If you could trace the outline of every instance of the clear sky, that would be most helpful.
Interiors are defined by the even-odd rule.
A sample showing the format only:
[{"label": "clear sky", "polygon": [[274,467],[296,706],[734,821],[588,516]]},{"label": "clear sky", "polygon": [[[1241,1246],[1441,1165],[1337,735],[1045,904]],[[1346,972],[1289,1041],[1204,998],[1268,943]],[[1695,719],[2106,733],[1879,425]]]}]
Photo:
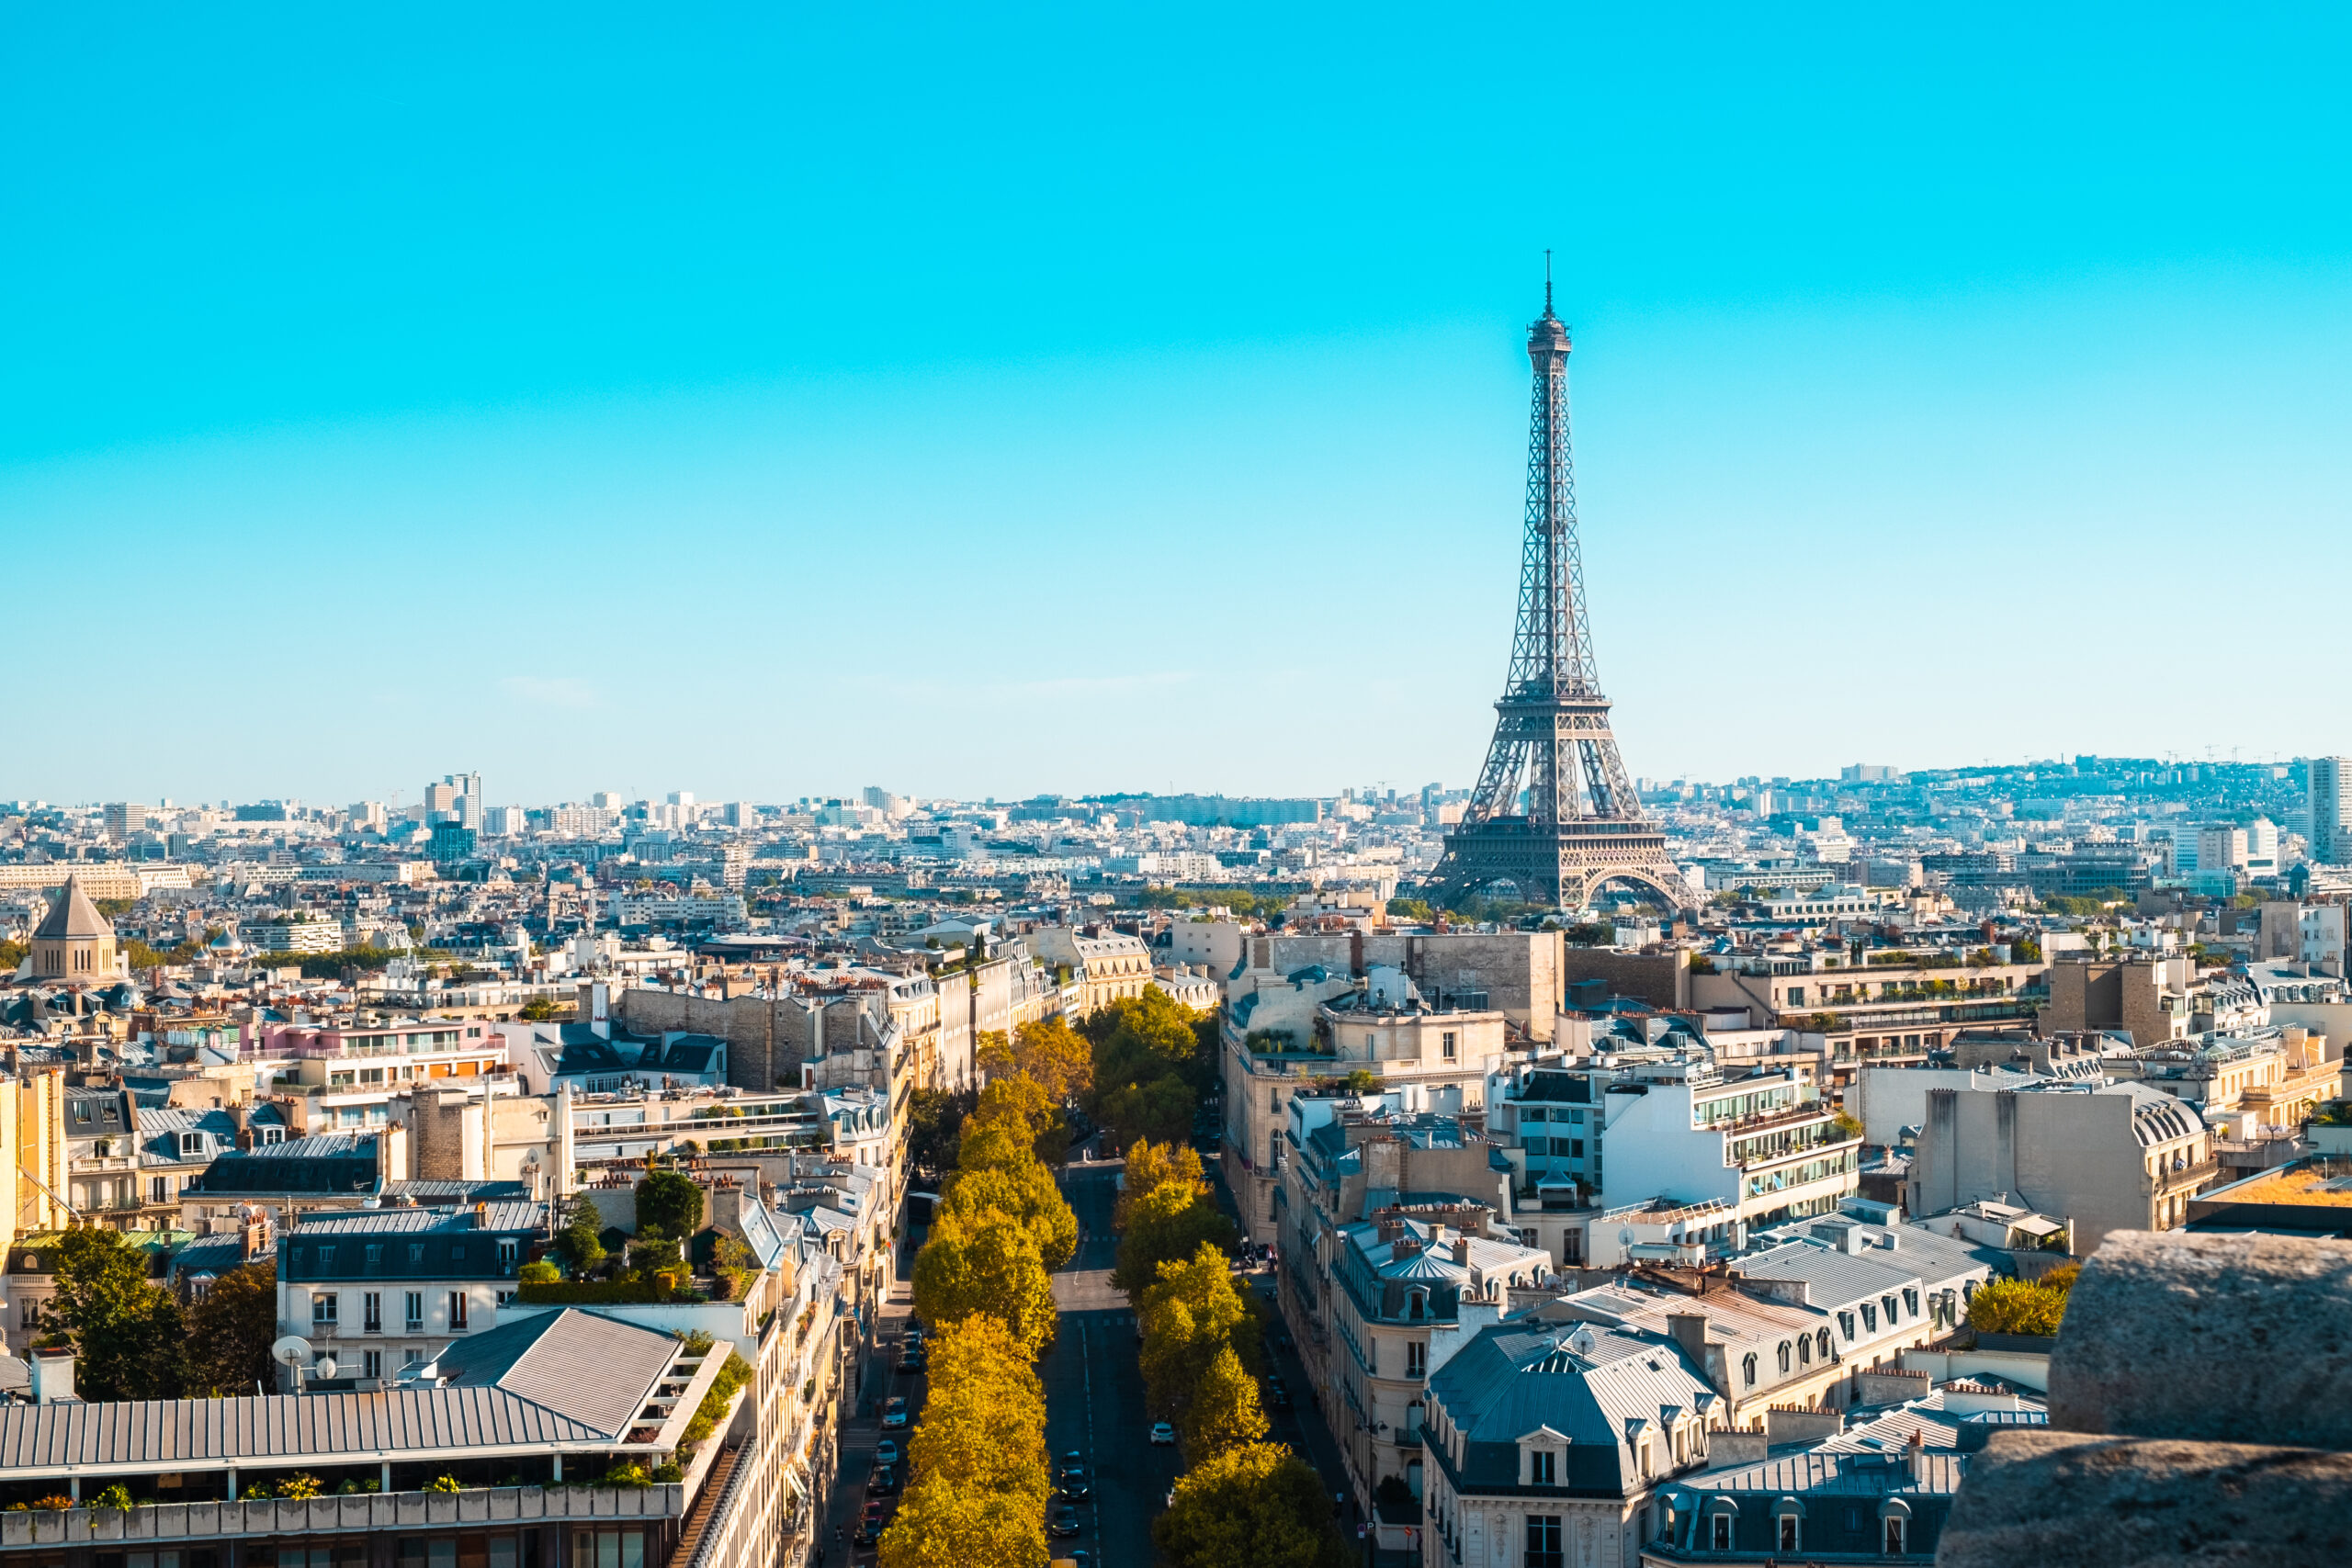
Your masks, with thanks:
[{"label": "clear sky", "polygon": [[2352,441],[2352,52],[2341,7],[304,7],[17,6],[0,53],[0,544],[17,679],[0,737],[0,797],[352,800],[479,769],[494,801],[539,802],[605,788],[774,799],[861,786],[970,795],[1112,788],[1284,793],[1473,778],[1507,656],[1524,469],[1527,322],[1549,246],[1572,326],[1579,491],[1600,669],[1634,773],[1713,778],[2073,753],[2287,755],[2352,750],[2344,680]]}]

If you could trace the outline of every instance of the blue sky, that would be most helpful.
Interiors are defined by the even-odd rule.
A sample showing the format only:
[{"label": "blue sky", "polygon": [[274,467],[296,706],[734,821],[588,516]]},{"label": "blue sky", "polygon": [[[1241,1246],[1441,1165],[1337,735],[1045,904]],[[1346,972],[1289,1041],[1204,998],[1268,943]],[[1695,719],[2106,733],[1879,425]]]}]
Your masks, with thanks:
[{"label": "blue sky", "polygon": [[2089,751],[2268,756],[2352,750],[2340,674],[2352,408],[2352,190],[2341,12],[2014,8],[1924,19],[1878,7],[1486,10],[767,7],[669,17],[590,8],[219,9],[20,8],[0,65],[0,526],[20,676],[0,796],[353,799],[477,768],[498,800],[572,798],[602,787],[775,799],[875,783],[930,795],[1123,788],[1288,792],[1471,779],[1506,658],[1523,473],[1527,321],[1549,246],[1573,326],[1579,493],[1600,665],[1635,773],[1713,778]]}]

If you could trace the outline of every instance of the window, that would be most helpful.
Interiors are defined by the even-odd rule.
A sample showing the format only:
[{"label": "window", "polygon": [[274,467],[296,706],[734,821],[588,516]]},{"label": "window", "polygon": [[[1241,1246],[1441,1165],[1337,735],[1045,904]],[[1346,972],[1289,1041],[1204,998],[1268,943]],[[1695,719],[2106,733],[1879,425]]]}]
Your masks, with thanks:
[{"label": "window", "polygon": [[1905,1552],[1905,1520],[1898,1517],[1890,1517],[1883,1520],[1883,1555],[1901,1555]]},{"label": "window", "polygon": [[1746,1387],[1755,1387],[1758,1377],[1758,1366],[1757,1358],[1752,1352],[1744,1356],[1742,1362],[1743,1382]]},{"label": "window", "polygon": [[156,1177],[150,1179],[150,1201],[159,1203],[168,1201],[170,1195],[169,1178]]},{"label": "window", "polygon": [[418,1266],[423,1263],[425,1250],[422,1243],[413,1243],[408,1245],[408,1263],[412,1266]]},{"label": "window", "polygon": [[1555,1483],[1555,1454],[1549,1450],[1536,1450],[1530,1455],[1530,1480],[1532,1484],[1549,1485]]},{"label": "window", "polygon": [[642,1530],[605,1531],[574,1531],[574,1549],[570,1562],[572,1568],[645,1568],[644,1534]]},{"label": "window", "polygon": [[1564,1568],[1563,1547],[1563,1523],[1560,1517],[1530,1515],[1526,1520],[1526,1538],[1525,1568]]},{"label": "window", "polygon": [[331,1269],[334,1265],[336,1250],[334,1245],[322,1245],[318,1247],[318,1266],[321,1270]]},{"label": "window", "polygon": [[74,1103],[74,1119],[77,1123],[87,1124],[92,1121],[91,1110],[87,1101],[77,1100]]},{"label": "window", "polygon": [[273,1145],[282,1144],[284,1140],[285,1130],[282,1126],[266,1125],[256,1128],[258,1143],[265,1145]]},{"label": "window", "polygon": [[1850,1344],[1856,1337],[1855,1320],[1853,1313],[1849,1311],[1840,1311],[1838,1314],[1838,1324],[1842,1338]]},{"label": "window", "polygon": [[1800,1551],[1799,1519],[1793,1514],[1783,1514],[1778,1520],[1777,1536],[1780,1552],[1794,1554]]},{"label": "window", "polygon": [[1792,1370],[1792,1346],[1790,1342],[1781,1342],[1777,1348],[1777,1358],[1780,1371],[1785,1375]]},{"label": "window", "polygon": [[1874,1303],[1862,1303],[1860,1309],[1865,1333],[1875,1333],[1877,1329],[1877,1310]]},{"label": "window", "polygon": [[512,1274],[514,1270],[519,1258],[519,1240],[513,1238],[501,1238],[497,1244],[499,1266],[502,1273]]},{"label": "window", "polygon": [[381,1265],[383,1247],[381,1244],[368,1244],[365,1247],[365,1262],[371,1267]]},{"label": "window", "polygon": [[456,1243],[451,1245],[449,1251],[450,1259],[452,1263],[463,1263],[467,1251],[463,1243]]},{"label": "window", "polygon": [[1790,987],[1786,994],[1788,1005],[1794,1007],[1804,1005],[1804,987]]},{"label": "window", "polygon": [[1719,1512],[1711,1518],[1711,1550],[1720,1552],[1728,1552],[1733,1549],[1732,1531],[1732,1516]]},{"label": "window", "polygon": [[1408,1306],[1408,1316],[1409,1320],[1419,1321],[1426,1317],[1426,1296],[1424,1292],[1417,1289],[1409,1292]]},{"label": "window", "polygon": [[198,1132],[183,1132],[178,1134],[178,1152],[184,1157],[200,1157],[204,1151],[204,1135]]},{"label": "window", "polygon": [[1419,1341],[1408,1341],[1407,1347],[1407,1377],[1411,1378],[1419,1378],[1426,1375],[1426,1345]]},{"label": "window", "polygon": [[1800,1367],[1809,1365],[1812,1359],[1812,1338],[1810,1335],[1801,1335],[1795,1341],[1796,1359]]},{"label": "window", "polygon": [[1445,1060],[1454,1060],[1457,1055],[1457,1034],[1453,1032],[1443,1032],[1441,1036],[1442,1057]]},{"label": "window", "polygon": [[1826,1326],[1819,1330],[1815,1337],[1820,1359],[1826,1362],[1831,1359],[1833,1354],[1831,1335],[1829,1329]]},{"label": "window", "polygon": [[380,1350],[371,1349],[363,1351],[361,1360],[361,1376],[368,1380],[380,1380],[383,1375],[383,1354]]},{"label": "window", "polygon": [[339,1297],[333,1292],[312,1292],[311,1299],[313,1325],[333,1325],[338,1321]]},{"label": "window", "polygon": [[1522,1134],[1522,1146],[1527,1154],[1532,1156],[1548,1156],[1552,1152],[1553,1140],[1544,1136],[1532,1136]]},{"label": "window", "polygon": [[1916,1288],[1905,1288],[1902,1293],[1906,1315],[1916,1320],[1920,1315],[1919,1292]]},{"label": "window", "polygon": [[379,1333],[383,1330],[381,1294],[376,1292],[363,1292],[363,1332]]},{"label": "window", "polygon": [[424,1297],[421,1292],[405,1292],[404,1307],[404,1329],[411,1334],[422,1332],[424,1325]]},{"label": "window", "polygon": [[453,1332],[467,1328],[469,1298],[464,1292],[451,1292],[448,1295],[448,1326]]},{"label": "window", "polygon": [[[1897,1300],[1894,1295],[1889,1294],[1882,1297],[1881,1303],[1888,1326],[1893,1327],[1900,1321],[1897,1310]],[[1916,1307],[1913,1314],[1916,1317]]]}]

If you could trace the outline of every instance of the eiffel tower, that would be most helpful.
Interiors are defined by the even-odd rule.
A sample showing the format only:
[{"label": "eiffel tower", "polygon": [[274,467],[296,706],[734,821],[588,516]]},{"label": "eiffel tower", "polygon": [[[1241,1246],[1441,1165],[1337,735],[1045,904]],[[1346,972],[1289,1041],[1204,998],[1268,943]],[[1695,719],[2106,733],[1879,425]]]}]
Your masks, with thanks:
[{"label": "eiffel tower", "polygon": [[1668,856],[1659,827],[1645,818],[1610,728],[1610,702],[1600,691],[1591,649],[1575,513],[1566,375],[1570,333],[1554,313],[1547,268],[1544,313],[1530,327],[1528,346],[1533,375],[1523,560],[1511,659],[1494,737],[1481,776],[1457,830],[1445,834],[1443,856],[1424,885],[1435,901],[1455,901],[1498,881],[1511,881],[1527,902],[1577,908],[1610,880],[1634,883],[1681,908],[1696,899]]}]

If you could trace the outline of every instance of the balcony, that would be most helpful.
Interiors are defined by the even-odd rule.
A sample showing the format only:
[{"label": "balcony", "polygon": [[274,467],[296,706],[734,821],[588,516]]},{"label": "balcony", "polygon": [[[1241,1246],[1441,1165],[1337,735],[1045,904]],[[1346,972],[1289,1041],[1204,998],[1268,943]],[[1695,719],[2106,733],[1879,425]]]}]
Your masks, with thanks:
[{"label": "balcony", "polygon": [[[437,1526],[584,1518],[683,1518],[687,1489],[680,1483],[658,1483],[641,1490],[521,1487],[481,1488],[452,1493],[379,1493],[292,1500],[232,1501],[145,1505],[124,1511],[103,1509],[45,1510],[27,1509],[0,1512],[0,1550],[62,1548],[112,1542],[210,1540],[243,1537],[412,1530]],[[225,1493],[228,1473],[220,1474]]]}]

